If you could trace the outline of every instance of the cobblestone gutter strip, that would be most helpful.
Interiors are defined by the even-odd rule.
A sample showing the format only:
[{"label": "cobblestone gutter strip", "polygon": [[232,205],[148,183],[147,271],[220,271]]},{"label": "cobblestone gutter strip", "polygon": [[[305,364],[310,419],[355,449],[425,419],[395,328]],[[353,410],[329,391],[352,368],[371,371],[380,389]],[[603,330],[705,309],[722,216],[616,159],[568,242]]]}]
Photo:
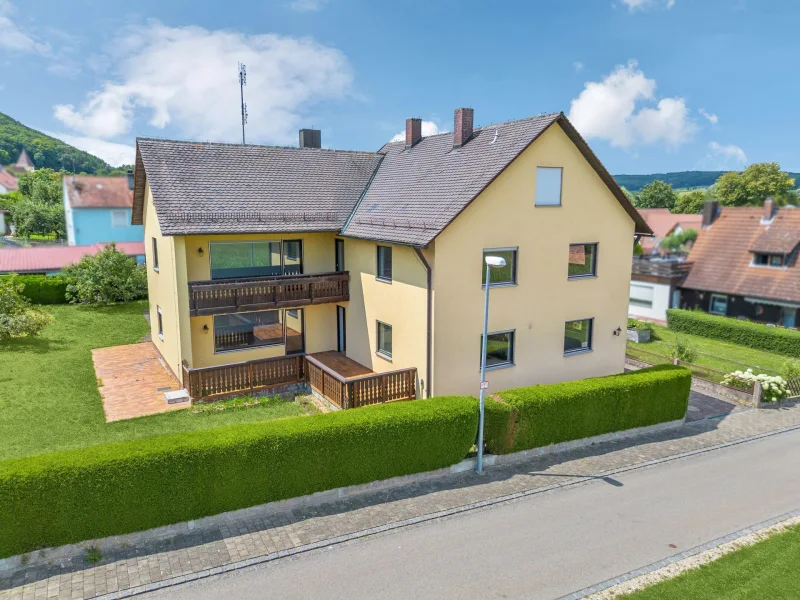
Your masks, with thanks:
[{"label": "cobblestone gutter strip", "polygon": [[[135,596],[144,593],[223,574],[232,571],[332,546],[378,534],[442,518],[456,515],[564,488],[572,487],[623,473],[642,469],[769,437],[790,431],[800,429],[800,424],[734,441],[623,467],[596,474],[585,476],[579,476],[572,480],[510,494],[387,524],[336,537],[318,542],[243,560],[198,572],[99,596],[99,600],[110,600]],[[742,530],[742,534],[751,533],[757,529],[769,526],[787,518],[800,515],[800,509],[794,513]],[[600,590],[603,583],[564,598],[583,598]],[[648,567],[634,571],[630,575],[634,577],[645,574],[650,567],[654,570],[667,565],[666,559]],[[728,541],[729,536],[694,549],[699,552]],[[692,550],[677,556],[678,560],[686,558]],[[622,578],[607,582],[608,586],[621,582]]]},{"label": "cobblestone gutter strip", "polygon": [[662,581],[673,578],[684,572],[716,560],[725,555],[763,540],[800,523],[800,509],[757,524],[667,558],[652,564],[563,597],[559,600],[607,600],[645,588]]}]

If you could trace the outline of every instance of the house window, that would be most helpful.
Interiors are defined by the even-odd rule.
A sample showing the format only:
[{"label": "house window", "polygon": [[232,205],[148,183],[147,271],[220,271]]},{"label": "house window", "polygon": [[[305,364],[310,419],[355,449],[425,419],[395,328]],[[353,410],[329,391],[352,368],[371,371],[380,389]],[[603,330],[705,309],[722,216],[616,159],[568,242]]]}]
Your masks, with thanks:
[{"label": "house window", "polygon": [[592,348],[592,339],[593,319],[585,319],[565,322],[564,351],[564,355],[590,351]]},{"label": "house window", "polygon": [[488,256],[496,256],[505,259],[506,265],[501,268],[492,268],[489,270],[490,276],[490,285],[493,286],[516,284],[517,269],[516,265],[517,255],[517,248],[501,248],[499,249],[487,249],[483,250],[482,272],[482,285],[486,285],[486,267],[485,258]]},{"label": "house window", "polygon": [[377,320],[377,353],[382,356],[391,359],[392,355],[392,326]]},{"label": "house window", "polygon": [[631,283],[630,287],[629,304],[633,306],[648,308],[652,308],[653,304],[654,290],[653,286]]},{"label": "house window", "polygon": [[770,266],[783,266],[784,262],[784,257],[781,255],[770,255]]},{"label": "house window", "polygon": [[159,338],[163,341],[164,340],[163,329],[163,322],[162,311],[161,307],[157,306],[157,334]]},{"label": "house window", "polygon": [[344,240],[336,238],[335,241],[335,272],[345,272],[344,246]]},{"label": "house window", "polygon": [[710,300],[710,307],[709,312],[713,314],[722,315],[727,315],[727,309],[728,299],[726,295],[712,294]]},{"label": "house window", "polygon": [[125,227],[129,224],[128,214],[126,210],[111,210],[111,217],[112,227],[116,228],[120,228]]},{"label": "house window", "polygon": [[[487,335],[486,356],[486,368],[497,368],[505,366],[512,366],[514,363],[514,331],[493,332]],[[481,335],[481,350],[483,340]]]},{"label": "house window", "polygon": [[597,243],[589,243],[587,244],[570,244],[569,251],[568,278],[592,277],[596,275]]},{"label": "house window", "polygon": [[159,266],[158,247],[156,237],[152,237],[152,253],[153,257],[152,258],[153,270],[158,273],[159,270]]},{"label": "house window", "polygon": [[281,241],[266,241],[264,242],[214,242],[210,244],[211,279],[219,279],[240,278],[266,276],[282,276]]},{"label": "house window", "polygon": [[755,253],[752,260],[752,264],[758,266],[763,266],[782,267],[785,263],[784,256],[780,254],[769,254]]},{"label": "house window", "polygon": [[220,315],[214,317],[214,344],[215,352],[218,352],[283,344],[285,339],[285,331],[281,310],[269,310],[255,312]]},{"label": "house window", "polygon": [[377,245],[377,279],[390,282],[392,279],[392,248],[388,246],[383,246]]},{"label": "house window", "polygon": [[558,167],[537,167],[536,172],[535,206],[561,206],[562,177],[562,168]]},{"label": "house window", "polygon": [[298,275],[302,274],[302,240],[283,240],[283,267],[282,274],[287,275]]}]

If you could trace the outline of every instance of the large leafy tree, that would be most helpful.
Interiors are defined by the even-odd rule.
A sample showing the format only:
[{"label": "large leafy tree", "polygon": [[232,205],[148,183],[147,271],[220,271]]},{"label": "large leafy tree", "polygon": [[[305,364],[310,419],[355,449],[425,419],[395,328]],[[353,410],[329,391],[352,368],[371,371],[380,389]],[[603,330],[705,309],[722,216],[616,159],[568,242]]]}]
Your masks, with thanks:
[{"label": "large leafy tree", "polygon": [[673,213],[688,214],[696,214],[702,212],[705,202],[709,197],[708,193],[704,190],[694,190],[680,195],[677,200],[672,211]]},{"label": "large leafy tree", "polygon": [[794,187],[795,180],[786,173],[781,171],[778,163],[773,162],[769,163],[757,163],[749,166],[742,173],[732,172],[723,174],[717,181],[714,189],[716,197],[723,206],[757,206],[762,204],[766,198],[772,196],[778,204],[785,204],[791,196],[790,190]]},{"label": "large leafy tree", "polygon": [[62,198],[62,175],[51,169],[46,168],[22,174],[19,178],[18,183],[19,192],[24,196],[30,199],[48,204],[61,204]]},{"label": "large leafy tree", "polygon": [[659,180],[656,180],[642,188],[637,197],[636,204],[637,208],[666,208],[672,210],[677,200],[677,195],[671,185]]},{"label": "large leafy tree", "polygon": [[64,238],[66,230],[64,211],[62,204],[50,204],[24,197],[23,199],[13,204],[10,208],[12,219],[15,226],[17,235],[27,238],[33,235],[54,235],[59,238]]},{"label": "large leafy tree", "polygon": [[77,263],[66,268],[64,274],[67,285],[66,296],[70,302],[92,305],[104,305],[147,297],[147,282],[145,269],[131,258],[116,249],[115,244],[111,244],[94,256],[86,255]]}]

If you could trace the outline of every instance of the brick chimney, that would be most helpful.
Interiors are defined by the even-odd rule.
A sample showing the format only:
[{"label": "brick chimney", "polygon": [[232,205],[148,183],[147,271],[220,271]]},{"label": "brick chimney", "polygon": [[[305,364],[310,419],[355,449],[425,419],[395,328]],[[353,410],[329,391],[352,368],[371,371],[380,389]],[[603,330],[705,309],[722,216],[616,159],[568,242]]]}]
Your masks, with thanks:
[{"label": "brick chimney", "polygon": [[321,148],[321,130],[313,129],[299,129],[299,148]]},{"label": "brick chimney", "polygon": [[474,110],[471,108],[459,108],[454,111],[454,122],[453,145],[454,149],[461,148],[473,136],[473,124]]},{"label": "brick chimney", "polygon": [[126,174],[127,181],[127,185],[129,190],[133,190],[134,188],[134,174],[133,170],[128,170]]},{"label": "brick chimney", "polygon": [[764,202],[763,207],[762,221],[767,222],[772,220],[774,216],[775,210],[775,203],[774,198],[770,196],[766,198]]},{"label": "brick chimney", "polygon": [[405,135],[405,149],[409,149],[412,147],[422,139],[421,126],[421,118],[409,118],[406,120]]},{"label": "brick chimney", "polygon": [[702,221],[702,227],[707,227],[711,225],[717,217],[719,208],[718,201],[714,200],[704,202],[703,218]]}]

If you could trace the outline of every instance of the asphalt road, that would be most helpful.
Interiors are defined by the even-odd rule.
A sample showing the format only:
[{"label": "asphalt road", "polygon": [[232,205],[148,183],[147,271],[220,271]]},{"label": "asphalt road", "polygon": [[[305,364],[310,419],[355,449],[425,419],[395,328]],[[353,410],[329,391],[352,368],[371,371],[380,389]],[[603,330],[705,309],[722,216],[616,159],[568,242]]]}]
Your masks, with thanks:
[{"label": "asphalt road", "polygon": [[339,599],[554,598],[579,590],[800,507],[800,470],[797,466],[800,430],[620,475],[609,482],[602,480],[415,526],[247,569],[196,584],[172,588],[150,597],[200,600],[326,598]]}]

